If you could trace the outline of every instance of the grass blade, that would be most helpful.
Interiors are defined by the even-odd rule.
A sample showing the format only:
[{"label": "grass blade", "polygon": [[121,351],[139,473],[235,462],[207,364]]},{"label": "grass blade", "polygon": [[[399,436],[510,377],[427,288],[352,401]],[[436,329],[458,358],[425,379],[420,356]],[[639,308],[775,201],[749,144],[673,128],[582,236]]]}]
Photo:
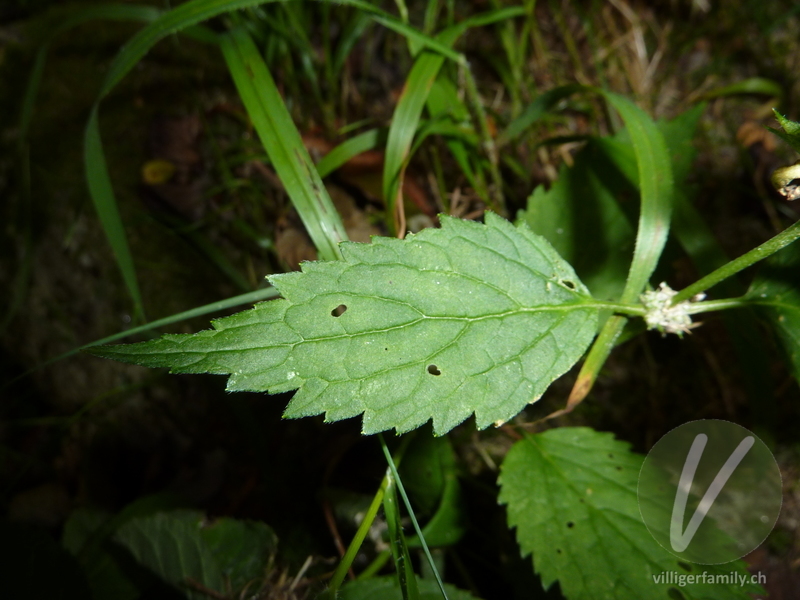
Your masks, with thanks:
[{"label": "grass blade", "polygon": [[100,137],[97,105],[94,106],[86,129],[84,144],[86,178],[92,200],[121,272],[126,286],[134,303],[134,320],[144,319],[144,310],[135,270],[134,264],[114,195]]},{"label": "grass blade", "polygon": [[57,356],[47,360],[26,372],[16,377],[0,388],[4,389],[19,380],[49,365],[72,356],[90,347],[107,344],[135,335],[155,330],[169,325],[212,313],[217,313],[237,306],[270,300],[278,297],[278,291],[272,286],[208,304],[144,324],[83,345]]},{"label": "grass blade", "polygon": [[402,529],[397,490],[397,472],[384,441],[382,445],[387,454],[390,467],[387,471],[386,476],[388,483],[383,500],[383,505],[392,553],[403,600],[418,600],[420,597],[412,562]]},{"label": "grass blade", "polygon": [[[443,52],[441,46],[449,48],[468,28],[485,25],[524,14],[522,7],[512,7],[492,11],[466,20],[446,29],[436,36],[436,45],[430,43],[430,38],[418,32],[408,36],[411,41],[418,42],[427,41],[426,46],[436,52],[424,52],[418,56],[407,79],[393,116],[387,141],[383,180],[383,194],[387,209],[387,221],[390,231],[397,231],[404,226],[400,201],[404,172],[410,156],[411,144],[420,122],[422,111],[445,58],[450,58],[460,64],[466,62],[462,54],[453,51]],[[406,25],[402,29],[391,27],[400,33],[408,34]],[[378,22],[388,27],[384,19],[375,18]]]},{"label": "grass blade", "polygon": [[236,29],[220,37],[220,45],[227,64],[243,102],[275,169],[303,222],[322,259],[333,260],[340,258],[338,244],[348,238],[338,213],[335,208],[307,151],[278,90],[262,58],[248,33],[243,29]]},{"label": "grass blade", "polygon": [[497,143],[499,147],[511,142],[528,129],[546,113],[551,110],[563,99],[585,88],[577,84],[568,84],[548,91],[540,95],[530,104],[525,109],[519,116],[510,123],[498,138]]},{"label": "grass blade", "polygon": [[[391,538],[392,521],[387,507],[387,500],[392,495],[396,513],[392,515],[392,519],[396,519],[399,526],[399,512],[396,506],[397,502],[396,491],[399,491],[401,495],[417,535],[417,539],[422,547],[438,585],[444,599],[448,599],[442,580],[419,525],[407,494],[402,483],[396,464],[381,433],[379,439],[390,470],[387,476],[391,475],[387,492],[384,498],[384,505]],[[400,528],[400,540],[406,561],[406,565],[409,569],[414,582],[413,589],[416,590],[416,579],[408,557],[408,546]]]},{"label": "grass blade", "polygon": [[673,178],[670,158],[663,136],[652,119],[628,99],[610,92],[603,92],[604,97],[621,115],[628,131],[635,151],[639,175],[641,198],[640,216],[635,250],[627,282],[621,298],[622,302],[635,302],[655,269],[668,236],[673,194]]},{"label": "grass blade", "polygon": [[[667,239],[674,190],[672,168],[668,151],[663,136],[652,119],[628,99],[608,91],[601,91],[607,102],[618,111],[626,126],[635,152],[638,169],[641,200],[640,215],[634,254],[621,301],[627,303],[634,303],[646,285],[656,266]],[[593,385],[598,373],[611,351],[627,320],[621,316],[612,316],[606,322],[588,354],[568,399],[565,411],[570,411],[585,398]]]},{"label": "grass blade", "polygon": [[316,167],[320,177],[326,177],[349,161],[352,158],[360,154],[376,148],[386,139],[386,130],[382,129],[371,129],[356,136],[340,144],[334,148],[320,160]]}]

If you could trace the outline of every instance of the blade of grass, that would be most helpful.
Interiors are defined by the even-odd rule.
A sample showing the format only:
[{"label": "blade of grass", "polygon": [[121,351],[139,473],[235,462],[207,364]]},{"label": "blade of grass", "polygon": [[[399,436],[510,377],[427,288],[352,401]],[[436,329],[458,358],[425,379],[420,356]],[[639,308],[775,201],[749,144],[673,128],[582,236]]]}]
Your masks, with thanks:
[{"label": "blade of grass", "polygon": [[[468,122],[471,118],[468,110],[459,97],[456,86],[445,74],[440,72],[427,98],[426,107],[432,118],[436,118],[442,115],[448,115],[456,122]],[[461,140],[454,138],[447,138],[445,143],[469,184],[485,204],[490,204],[491,200],[487,186],[485,185],[483,173],[477,173],[473,167],[470,157],[475,155],[474,151],[470,152]],[[478,168],[480,168],[480,162],[476,161]]]},{"label": "blade of grass", "polygon": [[236,86],[274,168],[299,214],[322,260],[335,260],[341,257],[338,244],[348,238],[340,218],[307,151],[278,90],[258,50],[245,29],[238,28],[220,36],[221,49]]},{"label": "blade of grass", "polygon": [[[628,99],[613,93],[601,90],[600,92],[611,106],[618,111],[626,126],[634,149],[638,169],[641,200],[640,214],[635,249],[625,287],[620,300],[626,303],[636,302],[656,267],[668,235],[673,193],[673,180],[671,162],[663,136],[652,119]],[[585,398],[591,389],[598,373],[614,346],[627,321],[626,317],[615,315],[607,320],[591,348],[581,369],[568,399],[566,408],[553,415],[570,411]]]},{"label": "blade of grass", "polygon": [[[162,11],[153,7],[136,5],[111,4],[104,6],[95,6],[71,12],[51,31],[37,52],[26,86],[21,109],[19,132],[19,146],[21,169],[23,174],[22,199],[26,211],[30,211],[31,193],[29,170],[29,147],[28,138],[35,104],[41,84],[45,64],[50,47],[56,37],[72,28],[94,20],[107,20],[153,22],[161,15]],[[0,329],[4,330],[21,305],[27,288],[31,251],[31,237],[27,232],[24,239],[24,261],[15,282],[13,299],[4,316]]]},{"label": "blade of grass", "polygon": [[211,303],[144,324],[80,346],[45,361],[16,377],[0,388],[4,389],[19,380],[49,365],[72,356],[90,347],[107,344],[135,335],[152,331],[169,325],[212,313],[217,313],[237,306],[270,300],[278,297],[279,293],[272,286],[262,289],[235,296],[231,298]]},{"label": "blade of grass", "polygon": [[100,138],[97,105],[96,104],[90,115],[84,138],[86,178],[92,200],[104,231],[108,239],[126,286],[134,303],[134,321],[140,321],[145,318],[143,305],[133,260],[124,230],[122,219],[118,210]]},{"label": "blade of grass", "polygon": [[548,91],[538,96],[532,103],[528,105],[520,115],[510,123],[497,139],[497,146],[501,147],[512,141],[527,130],[545,114],[551,110],[563,99],[585,88],[577,84],[568,84]]},{"label": "blade of grass", "polygon": [[703,94],[703,99],[711,99],[719,97],[739,95],[761,95],[775,98],[782,99],[784,95],[784,88],[777,82],[770,79],[754,77],[746,79],[730,85],[715,89]]},{"label": "blade of grass", "polygon": [[[390,231],[401,233],[398,229],[402,224],[395,214],[403,206],[398,203],[404,172],[409,159],[412,141],[420,121],[422,112],[432,87],[445,58],[449,58],[466,67],[466,60],[461,54],[451,50],[446,53],[441,50],[440,46],[450,47],[468,29],[523,15],[525,11],[520,6],[493,11],[468,19],[446,29],[436,36],[437,46],[429,43],[427,47],[437,52],[423,52],[417,58],[407,79],[402,93],[394,112],[387,141],[383,181],[383,194],[387,209],[387,225]],[[417,32],[409,38],[417,41],[421,37],[430,40],[428,36]],[[379,18],[375,18],[378,22],[388,26]],[[400,33],[400,28],[393,28]]]},{"label": "blade of grass", "polygon": [[[329,583],[327,591],[329,598],[335,598],[342,583],[371,527],[378,510],[382,503],[390,483],[391,472],[388,468],[386,473],[376,494],[344,556],[340,562]],[[401,461],[413,437],[411,434],[403,437],[397,450],[396,455],[397,464]]]},{"label": "blade of grass", "polygon": [[320,177],[325,177],[342,166],[354,157],[360,154],[379,147],[386,139],[386,129],[372,129],[355,136],[340,144],[334,148],[320,160],[316,167]]},{"label": "blade of grass", "polygon": [[[394,460],[382,435],[378,434],[380,443],[388,464],[387,478],[391,473],[390,483],[384,498],[384,505],[390,537],[392,537],[393,526],[399,532],[398,541],[403,553],[404,565],[410,572],[410,578],[415,582],[412,589],[416,589],[416,579],[411,564],[407,546],[400,524],[400,517],[397,502],[395,486],[399,491],[412,522],[419,541],[422,547],[444,599],[448,598],[443,582],[436,566],[403,485]],[[395,554],[395,540],[392,538],[392,550],[398,570],[400,575],[400,565],[397,565],[399,553]],[[387,509],[387,501],[391,503]],[[401,588],[403,582],[401,574]]]},{"label": "blade of grass", "polygon": [[403,600],[419,600],[420,597],[412,562],[402,529],[397,492],[396,481],[391,471],[387,469],[387,478],[389,482],[383,501],[384,514],[386,519],[390,545],[395,566],[397,577]]}]

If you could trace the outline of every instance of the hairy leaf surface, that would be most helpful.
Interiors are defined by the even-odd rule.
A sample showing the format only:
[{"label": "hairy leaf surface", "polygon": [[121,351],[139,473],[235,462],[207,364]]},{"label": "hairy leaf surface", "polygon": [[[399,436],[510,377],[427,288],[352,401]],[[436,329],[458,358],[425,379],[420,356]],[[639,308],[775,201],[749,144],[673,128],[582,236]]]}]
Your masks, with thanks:
[{"label": "hairy leaf surface", "polygon": [[[501,486],[500,501],[508,506],[508,526],[517,528],[517,539],[523,555],[532,554],[535,568],[547,588],[558,579],[564,596],[570,600],[626,600],[683,598],[688,599],[745,600],[760,588],[750,583],[726,585],[687,581],[689,575],[699,578],[737,573],[741,577],[748,575],[741,561],[719,565],[691,565],[662,548],[650,534],[642,520],[637,502],[637,485],[643,457],[630,451],[627,444],[614,440],[611,435],[586,428],[559,428],[525,438],[515,444],[504,460],[499,481]],[[671,500],[658,496],[646,500],[666,506],[665,510],[671,511]],[[683,584],[663,579],[665,571],[683,578]],[[670,512],[666,512],[665,522],[669,522]]]},{"label": "hairy leaf surface", "polygon": [[325,413],[328,422],[363,415],[363,432],[368,434],[392,428],[400,432],[411,430],[432,419],[435,432],[442,435],[474,413],[479,428],[510,419],[527,404],[539,398],[552,381],[569,369],[582,355],[596,332],[598,307],[572,269],[547,242],[524,226],[516,227],[496,215],[488,214],[485,225],[442,216],[442,229],[429,229],[403,240],[376,237],[371,244],[343,243],[341,261],[305,263],[302,272],[270,277],[284,299],[257,305],[254,309],[216,321],[213,329],[194,335],[167,335],[151,342],[90,349],[94,354],[151,367],[170,367],[173,372],[230,374],[227,390],[281,392],[299,389],[284,414],[292,418]]}]

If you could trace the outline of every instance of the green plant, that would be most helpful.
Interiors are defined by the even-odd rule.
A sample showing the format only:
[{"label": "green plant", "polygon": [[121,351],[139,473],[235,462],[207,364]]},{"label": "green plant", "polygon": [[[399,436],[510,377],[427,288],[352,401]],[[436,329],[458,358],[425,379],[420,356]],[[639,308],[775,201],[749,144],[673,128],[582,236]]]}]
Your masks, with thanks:
[{"label": "green plant", "polygon": [[[268,157],[303,220],[323,262],[305,264],[301,273],[271,276],[275,289],[256,293],[259,300],[279,292],[283,298],[214,322],[214,330],[122,346],[92,348],[92,354],[151,367],[168,367],[174,372],[228,374],[228,390],[283,392],[298,389],[286,412],[287,418],[324,414],[328,422],[362,415],[363,433],[409,432],[431,420],[435,435],[443,435],[474,414],[478,429],[506,423],[543,395],[550,384],[586,356],[565,410],[570,411],[587,396],[614,345],[636,333],[638,317],[663,333],[688,333],[693,315],[720,309],[759,309],[772,320],[798,370],[795,334],[799,304],[784,274],[795,261],[792,247],[778,255],[744,296],[704,302],[696,296],[792,243],[800,234],[797,224],[737,260],[713,265],[708,275],[673,295],[669,288],[648,289],[668,238],[671,213],[677,217],[673,232],[694,260],[708,258],[692,247],[714,245],[687,200],[683,183],[688,166],[679,149],[692,137],[698,113],[691,110],[672,122],[656,123],[622,95],[574,84],[543,93],[494,140],[468,62],[452,45],[464,30],[525,15],[525,9],[501,9],[451,25],[434,38],[364,2],[344,2],[366,17],[407,37],[415,60],[387,135],[383,185],[388,230],[403,232],[405,222],[400,188],[409,159],[428,135],[446,135],[448,148],[488,205],[507,214],[497,145],[509,143],[566,97],[599,95],[623,120],[617,135],[592,139],[551,190],[536,189],[514,225],[490,211],[482,224],[442,216],[442,226],[403,239],[376,238],[371,245],[351,244],[318,172],[382,142],[374,129],[342,144],[324,165],[314,166],[255,41],[252,23],[233,13],[219,35],[196,25],[223,12],[263,3],[194,0],[160,16],[124,48],[110,69],[100,95],[101,100],[159,38],[192,26],[194,35],[218,45]],[[624,445],[588,428],[564,428],[524,437],[508,453],[500,479],[501,495],[523,552],[532,554],[546,587],[558,580],[566,598],[653,597],[651,582],[637,574],[688,568],[656,545],[641,523],[636,525],[635,483],[641,460]],[[91,191],[139,315],[144,312],[101,144],[97,104],[86,131],[87,174]],[[427,583],[417,586],[408,548],[436,535],[435,527],[419,530],[415,540],[405,540],[399,518],[397,472],[387,476],[368,513],[372,519],[383,502],[403,598],[425,597]],[[330,586],[334,597],[371,521],[366,518]],[[343,587],[342,598],[397,593],[374,590],[390,583],[374,580]],[[443,492],[428,526],[444,519],[439,532],[457,530]],[[619,189],[639,194],[640,209],[623,208],[615,199]],[[465,102],[455,92],[452,73],[442,72],[447,59],[464,82]],[[714,598],[740,598],[755,588],[719,589]],[[578,199],[603,225],[579,218]],[[706,588],[680,588],[686,598],[706,597]],[[512,59],[508,78],[519,78],[520,59]],[[605,543],[617,550],[609,559],[595,549]],[[216,590],[221,583],[213,578],[203,583]],[[588,499],[579,489],[600,490]],[[187,520],[180,513],[167,526]],[[177,576],[160,574],[172,584]]]}]

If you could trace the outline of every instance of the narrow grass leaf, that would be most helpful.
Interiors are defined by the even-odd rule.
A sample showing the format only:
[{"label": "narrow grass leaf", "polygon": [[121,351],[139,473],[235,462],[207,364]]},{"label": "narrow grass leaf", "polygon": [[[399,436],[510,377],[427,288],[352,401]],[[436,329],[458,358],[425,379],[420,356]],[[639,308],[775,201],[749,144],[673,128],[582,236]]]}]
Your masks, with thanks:
[{"label": "narrow grass leaf", "polygon": [[[488,12],[466,20],[446,29],[436,36],[437,45],[427,44],[428,48],[437,52],[422,52],[417,58],[407,79],[393,116],[387,140],[383,179],[383,194],[387,207],[387,223],[391,231],[395,231],[398,224],[394,219],[405,169],[410,157],[410,149],[420,121],[428,96],[446,57],[460,63],[464,60],[462,55],[453,51],[443,52],[440,46],[449,49],[468,28],[485,25],[524,14],[523,7],[512,7]],[[414,39],[420,36],[426,39],[431,39],[423,34],[414,35]]]},{"label": "narrow grass leaf", "polygon": [[634,148],[638,168],[641,205],[635,250],[626,286],[621,298],[623,302],[635,302],[655,269],[668,236],[674,186],[670,157],[663,136],[652,119],[628,99],[607,91],[602,94],[622,117]]},{"label": "narrow grass leaf", "polygon": [[395,476],[387,471],[387,477],[389,481],[383,500],[384,515],[386,519],[389,541],[396,572],[396,576],[403,600],[419,600],[420,596],[413,567],[403,531],[399,506]]},{"label": "narrow grass leaf", "polygon": [[106,236],[109,242],[129,293],[134,303],[135,320],[144,319],[144,308],[132,257],[114,194],[100,138],[98,110],[96,105],[92,111],[86,128],[84,141],[86,178],[92,200]]},{"label": "narrow grass leaf", "polygon": [[740,95],[746,94],[751,95],[762,95],[780,99],[784,94],[784,88],[777,82],[773,80],[764,78],[754,77],[729,85],[709,91],[703,95],[703,99],[710,99],[720,97]]},{"label": "narrow grass leaf", "polygon": [[418,127],[428,94],[444,61],[444,56],[431,52],[423,52],[416,60],[409,74],[394,112],[388,135],[385,156],[383,176],[383,195],[386,206],[386,219],[390,232],[397,232],[398,227],[402,225],[396,218],[397,204],[403,200],[400,196],[405,168],[410,157],[410,148]]},{"label": "narrow grass leaf", "polygon": [[378,148],[386,139],[386,129],[371,129],[353,137],[335,147],[318,162],[316,166],[319,175],[324,178],[342,166],[356,156],[365,152]]},{"label": "narrow grass leaf", "polygon": [[273,286],[258,290],[205,305],[114,334],[75,348],[43,362],[8,382],[7,386],[49,365],[72,356],[91,347],[111,343],[136,335],[153,331],[160,328],[197,317],[220,312],[240,305],[275,299],[279,294]]},{"label": "narrow grass leaf", "polygon": [[220,36],[220,46],[242,100],[274,168],[299,214],[323,261],[340,258],[339,243],[348,238],[340,218],[305,147],[288,110],[258,50],[247,32],[243,29],[236,29]]},{"label": "narrow grass leaf", "polygon": [[563,99],[581,90],[585,89],[585,87],[577,84],[569,84],[544,92],[531,103],[525,109],[517,118],[513,120],[499,136],[497,142],[498,146],[502,146],[514,140],[527,130],[537,121],[554,108]]},{"label": "narrow grass leaf", "polygon": [[[409,498],[404,486],[393,457],[386,444],[382,434],[378,434],[382,449],[388,464],[391,478],[387,472],[387,478],[389,482],[389,491],[394,491],[390,488],[395,487],[402,499],[414,528],[418,542],[422,547],[430,568],[438,584],[444,600],[448,600],[444,585],[428,546],[424,535],[420,527]],[[408,545],[404,534],[400,529],[400,537],[405,555],[408,556]],[[416,579],[412,567],[410,574],[414,581],[414,588],[416,589]],[[415,595],[419,598],[419,592],[416,590]],[[411,565],[410,560],[406,564]],[[386,502],[386,496],[383,501]]]},{"label": "narrow grass leaf", "polygon": [[[673,178],[670,158],[663,136],[652,119],[628,99],[611,92],[600,91],[610,105],[618,111],[624,122],[636,156],[641,203],[634,253],[626,283],[620,301],[627,303],[636,302],[655,269],[668,236],[673,194]],[[571,409],[585,398],[612,349],[627,320],[625,317],[615,315],[607,320],[589,352],[568,399],[567,410]]]},{"label": "narrow grass leaf", "polygon": [[[40,87],[48,51],[52,40],[62,33],[81,24],[95,20],[112,20],[152,22],[163,13],[159,9],[146,6],[113,4],[111,5],[91,7],[75,11],[67,16],[50,34],[46,43],[38,50],[24,94],[20,122],[20,147],[24,169],[28,169],[28,137],[37,95]],[[135,306],[135,313],[144,315],[132,260],[124,235],[120,241],[117,225],[122,222],[115,217],[116,207],[100,200],[103,210],[101,222],[110,242],[125,282]],[[24,193],[30,202],[30,189],[26,183]],[[94,178],[102,177],[102,173],[95,173]],[[8,315],[14,315],[12,310]],[[18,293],[17,298],[22,298]]]}]

